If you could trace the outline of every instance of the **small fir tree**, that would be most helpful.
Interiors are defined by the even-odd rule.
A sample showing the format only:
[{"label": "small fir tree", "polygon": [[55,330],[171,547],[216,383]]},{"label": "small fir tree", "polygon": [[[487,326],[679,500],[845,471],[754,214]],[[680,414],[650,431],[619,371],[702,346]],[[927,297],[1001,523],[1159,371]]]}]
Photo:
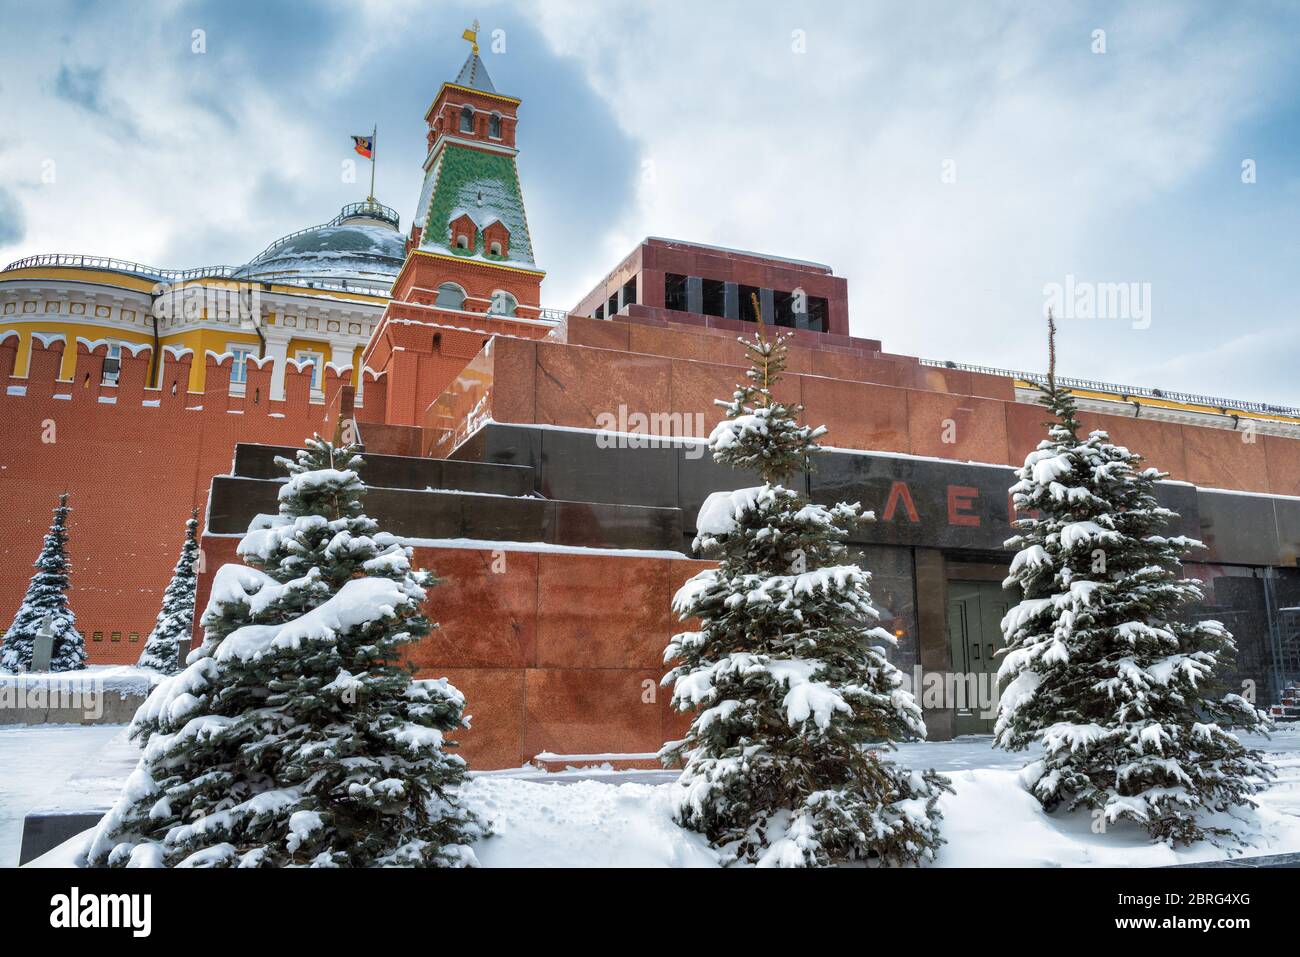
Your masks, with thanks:
[{"label": "small fir tree", "polygon": [[1096,430],[1082,439],[1072,395],[1055,381],[1055,324],[1049,314],[1049,373],[1039,401],[1052,414],[1047,438],[1026,459],[1011,490],[1015,509],[1032,515],[1013,523],[1021,531],[1006,544],[1017,551],[1003,587],[1020,586],[1024,598],[1002,621],[1007,650],[998,677],[1005,684],[995,729],[995,744],[1014,751],[1040,743],[1044,758],[1027,765],[1022,778],[1044,807],[1089,808],[1109,822],[1127,818],[1140,824],[1157,840],[1180,844],[1232,835],[1231,821],[1213,815],[1253,803],[1249,797],[1265,786],[1272,772],[1258,751],[1246,749],[1230,729],[1262,730],[1267,719],[1238,694],[1210,696],[1216,669],[1235,650],[1231,634],[1218,621],[1189,621],[1185,606],[1203,598],[1198,582],[1178,577],[1182,558],[1200,542],[1164,533],[1175,513],[1156,504],[1154,483],[1166,474],[1141,465],[1141,457]]},{"label": "small fir tree", "polygon": [[132,734],[145,739],[143,758],[91,843],[87,860],[94,866],[464,866],[476,863],[470,843],[486,831],[457,799],[466,766],[444,735],[468,725],[462,695],[444,679],[416,681],[397,660],[400,651],[432,628],[421,608],[432,577],[410,567],[410,553],[362,513],[361,457],[314,437],[287,467],[291,476],[279,493],[279,515],[259,518],[241,542],[238,553],[252,566],[226,565],[215,574],[211,599],[201,619],[205,641],[190,654],[187,669],[161,683],[136,715]]},{"label": "small fir tree", "polygon": [[182,639],[192,634],[197,579],[196,574],[199,549],[197,540],[198,512],[196,507],[186,525],[186,537],[171,579],[164,593],[161,607],[153,629],[146,641],[138,662],[139,666],[170,675],[180,671],[179,655]]},{"label": "small fir tree", "polygon": [[50,670],[54,672],[83,669],[87,659],[84,639],[76,626],[76,618],[68,603],[70,563],[67,556],[67,517],[71,509],[67,504],[68,495],[63,493],[53,513],[54,518],[34,566],[37,571],[31,580],[23,601],[0,646],[0,669],[12,672],[25,672],[31,669],[35,639],[47,621],[53,636]]},{"label": "small fir tree", "polygon": [[802,407],[778,401],[772,391],[786,364],[785,338],[766,339],[761,326],[752,341],[742,340],[753,365],[726,407],[726,419],[712,432],[708,445],[719,463],[761,474],[763,486],[710,495],[700,513],[695,548],[721,564],[692,578],[676,595],[673,606],[682,619],[699,619],[699,629],[675,635],[665,654],[676,709],[697,711],[685,739],[664,745],[662,760],[685,762],[675,793],[675,817],[682,826],[705,834],[728,860],[780,866],[817,866],[858,859],[900,864],[932,859],[940,843],[937,798],[949,786],[932,771],[917,774],[885,758],[896,739],[924,737],[922,714],[884,650],[895,638],[879,627],[868,589],[869,573],[845,560],[848,528],[875,517],[856,504],[812,505],[783,483],[800,474],[824,430],[798,425]]}]

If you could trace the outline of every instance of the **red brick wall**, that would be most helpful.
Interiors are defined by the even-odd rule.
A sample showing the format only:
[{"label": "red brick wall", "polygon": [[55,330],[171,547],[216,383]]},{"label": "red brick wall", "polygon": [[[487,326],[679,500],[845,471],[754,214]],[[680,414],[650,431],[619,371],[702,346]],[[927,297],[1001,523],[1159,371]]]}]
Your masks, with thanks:
[{"label": "red brick wall", "polygon": [[[0,340],[0,378],[10,394],[0,394],[3,435],[0,458],[7,507],[0,509],[0,628],[7,628],[24,594],[59,492],[70,494],[69,553],[72,566],[71,606],[86,637],[92,663],[134,663],[150,630],[183,540],[184,524],[194,506],[204,509],[212,475],[229,473],[236,441],[294,445],[325,426],[328,405],[309,402],[310,370],[299,373],[291,363],[286,374],[286,401],[269,403],[271,363],[260,369],[250,364],[246,397],[228,393],[229,366],[207,356],[207,390],[201,394],[185,393],[192,356],[165,355],[159,390],[144,389],[152,351],[123,352],[121,377],[117,386],[99,386],[106,345],[91,352],[80,342],[75,381],[55,379],[65,343],[35,344],[28,378],[12,378],[17,338]],[[330,370],[325,385],[330,397],[346,383]],[[91,641],[95,631],[103,632],[103,641]]]}]

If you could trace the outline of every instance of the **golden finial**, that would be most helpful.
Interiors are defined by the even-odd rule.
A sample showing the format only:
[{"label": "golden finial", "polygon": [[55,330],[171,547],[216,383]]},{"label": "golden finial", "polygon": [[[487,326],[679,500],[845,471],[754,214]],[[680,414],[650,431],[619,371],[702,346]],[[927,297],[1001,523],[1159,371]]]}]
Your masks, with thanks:
[{"label": "golden finial", "polygon": [[464,30],[462,37],[463,39],[470,42],[472,46],[472,54],[477,55],[479,51],[477,40],[477,36],[480,27],[479,22],[476,18],[471,28]]}]

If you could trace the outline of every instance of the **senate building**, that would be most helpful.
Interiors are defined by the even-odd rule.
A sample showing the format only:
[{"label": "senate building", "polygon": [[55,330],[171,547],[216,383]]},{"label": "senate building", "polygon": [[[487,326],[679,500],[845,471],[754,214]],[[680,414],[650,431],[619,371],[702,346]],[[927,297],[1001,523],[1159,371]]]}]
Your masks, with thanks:
[{"label": "senate building", "polygon": [[[528,138],[522,76],[490,76],[476,46],[422,116],[427,142],[422,190],[390,208],[369,197],[271,243],[240,265],[156,267],[97,255],[36,250],[0,271],[0,375],[5,381],[1,467],[12,503],[0,518],[0,615],[17,610],[58,494],[70,494],[71,603],[93,664],[134,663],[151,628],[191,509],[200,508],[203,555],[197,607],[253,520],[275,509],[282,473],[272,460],[313,433],[353,435],[365,449],[366,512],[414,547],[417,563],[438,573],[427,614],[440,624],[410,656],[422,677],[448,676],[466,696],[473,722],[462,751],[475,768],[607,761],[635,767],[686,728],[660,684],[664,646],[682,626],[670,611],[672,594],[705,564],[691,552],[697,514],[708,493],[755,484],[752,477],[721,467],[700,447],[747,365],[737,338],[764,322],[790,335],[790,363],[779,394],[804,406],[806,423],[827,426],[826,455],[798,481],[813,502],[859,501],[877,517],[849,542],[897,645],[892,657],[914,683],[933,738],[988,731],[1002,615],[1018,598],[1002,588],[1010,555],[1012,472],[1045,434],[1033,370],[993,369],[888,352],[889,325],[851,333],[847,278],[791,249],[773,255],[651,235],[604,269],[604,279],[576,303],[544,305],[545,263],[576,252],[550,249],[531,233],[518,173]],[[1204,583],[1205,599],[1192,613],[1225,622],[1239,646],[1228,682],[1283,718],[1300,716],[1300,408],[1103,382],[1061,380],[1075,391],[1085,429],[1103,429],[1168,474],[1158,494],[1178,515],[1176,530],[1204,541],[1183,571]]]}]

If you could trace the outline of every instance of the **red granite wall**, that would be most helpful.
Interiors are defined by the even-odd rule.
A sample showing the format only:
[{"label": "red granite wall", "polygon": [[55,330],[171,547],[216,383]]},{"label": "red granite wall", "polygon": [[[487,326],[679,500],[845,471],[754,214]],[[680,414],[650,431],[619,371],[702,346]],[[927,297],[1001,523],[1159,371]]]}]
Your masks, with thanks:
[{"label": "red granite wall", "polygon": [[[688,627],[676,621],[669,604],[676,589],[709,563],[680,559],[566,552],[429,548],[415,549],[416,565],[433,570],[442,582],[429,592],[427,614],[440,626],[410,650],[419,677],[448,677],[466,696],[473,727],[459,737],[462,753],[474,768],[517,767],[545,751],[560,754],[647,753],[684,734],[689,722],[669,707],[670,689],[661,688],[664,649],[672,635]],[[205,607],[216,568],[235,559],[236,537],[203,537],[205,569],[198,583],[198,609]]]},{"label": "red granite wall", "polygon": [[[671,413],[667,435],[698,434],[698,422],[706,432],[723,417],[713,400],[729,397],[746,363],[742,347],[729,331],[634,318],[610,322],[570,316],[564,340],[529,342],[499,339],[473,359],[424,415],[426,453],[445,456],[484,419],[507,423],[533,423],[596,429],[624,410],[646,414]],[[834,346],[816,349],[792,344],[787,374],[777,390],[784,400],[803,403],[806,423],[827,425],[826,444],[840,448],[913,454],[959,461],[1019,465],[1045,434],[1043,408],[1015,401],[1013,381],[1006,377],[921,365],[915,358]],[[1300,495],[1300,440],[1123,416],[1081,413],[1084,429],[1106,429],[1116,441],[1133,447],[1172,478],[1205,487],[1290,495]]]}]

